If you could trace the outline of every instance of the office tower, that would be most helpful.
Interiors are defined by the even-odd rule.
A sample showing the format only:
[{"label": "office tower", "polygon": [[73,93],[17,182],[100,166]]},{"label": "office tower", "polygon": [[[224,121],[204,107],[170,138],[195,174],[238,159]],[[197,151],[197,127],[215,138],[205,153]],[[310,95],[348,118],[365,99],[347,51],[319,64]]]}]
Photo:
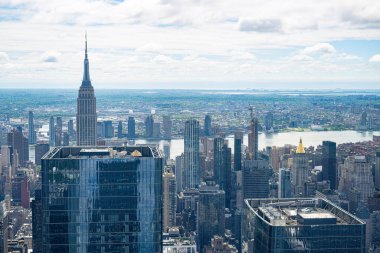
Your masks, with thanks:
[{"label": "office tower", "polygon": [[275,146],[273,146],[271,152],[270,160],[272,167],[273,171],[278,171],[280,167],[281,154],[283,149]]},{"label": "office tower", "polygon": [[216,184],[218,184],[224,191],[225,185],[224,178],[225,173],[223,165],[223,151],[224,139],[220,137],[216,137],[215,139],[214,137],[214,149],[213,153],[214,161],[214,166],[213,170],[214,180]]},{"label": "office tower", "polygon": [[84,71],[83,80],[78,93],[77,104],[76,126],[77,128],[77,146],[96,146],[97,133],[96,135],[97,127],[96,99],[93,86],[90,79],[89,68],[89,64],[87,50],[87,37],[86,35],[85,48]]},{"label": "office tower", "polygon": [[153,130],[154,122],[153,115],[148,115],[145,120],[145,136],[146,138],[150,138],[153,137]]},{"label": "office tower", "polygon": [[114,136],[114,128],[112,124],[112,121],[108,120],[103,122],[104,132],[104,137],[107,138],[113,138]]},{"label": "office tower", "polygon": [[42,216],[42,194],[41,189],[37,189],[36,191],[35,189],[35,198],[33,199],[31,203],[32,215],[32,238],[33,252],[36,253],[42,253],[42,245],[43,241],[42,226],[43,221]]},{"label": "office tower", "polygon": [[25,208],[29,208],[30,195],[29,188],[29,179],[26,174],[22,173],[20,173],[15,176],[12,180],[12,205],[21,206]]},{"label": "office tower", "polygon": [[[18,164],[24,166],[29,159],[29,152],[28,139],[23,135],[22,128],[18,126],[17,130],[16,128],[11,131],[8,135],[8,146],[12,147],[12,151],[11,154],[15,160]],[[17,167],[14,162],[12,167]]]},{"label": "office tower", "polygon": [[155,138],[160,138],[161,134],[161,125],[160,123],[156,123],[156,121],[153,125],[153,130],[152,137]]},{"label": "office tower", "polygon": [[304,191],[304,184],[308,179],[308,158],[305,151],[302,141],[302,139],[301,138],[295,154],[294,155],[293,159],[292,178],[292,184],[294,196],[302,196]]},{"label": "office tower", "polygon": [[243,183],[243,199],[250,198],[267,198],[269,193],[269,181],[271,174],[269,166],[268,161],[264,160],[245,160],[243,164],[243,173],[242,177]]},{"label": "office tower", "polygon": [[279,170],[279,175],[278,194],[278,198],[291,198],[292,196],[291,176],[291,171],[288,169],[283,168]]},{"label": "office tower", "polygon": [[197,188],[200,183],[200,164],[199,129],[199,123],[196,119],[192,119],[185,122],[184,145],[184,169],[183,173],[184,177],[183,186],[184,189]]},{"label": "office tower", "polygon": [[336,144],[335,142],[327,141],[323,141],[322,148],[322,170],[323,180],[329,180],[330,182],[330,188],[334,190],[337,189],[337,171],[336,150]]},{"label": "office tower", "polygon": [[380,248],[380,210],[370,213],[369,218],[367,221],[368,233],[368,237],[369,235],[368,241],[371,246],[375,251],[373,252],[377,252]]},{"label": "office tower", "polygon": [[55,121],[53,116],[51,116],[49,122],[49,145],[51,146],[55,146]]},{"label": "office tower", "polygon": [[212,135],[211,120],[211,116],[207,114],[205,117],[204,122],[204,135],[206,136],[210,136]]},{"label": "office tower", "polygon": [[70,141],[69,134],[67,132],[63,132],[62,139],[62,146],[68,146],[70,145]]},{"label": "office tower", "polygon": [[74,124],[72,119],[71,118],[68,122],[68,133],[71,140],[74,136]]},{"label": "office tower", "polygon": [[234,170],[236,171],[240,171],[242,167],[242,154],[243,136],[244,136],[243,132],[239,131],[234,133]]},{"label": "office tower", "polygon": [[44,155],[49,151],[49,144],[45,143],[37,143],[35,147],[35,164],[37,165],[41,165],[41,160]]},{"label": "office tower", "polygon": [[176,156],[175,161],[175,171],[176,181],[177,193],[182,191],[183,190],[183,186],[184,164],[184,156],[183,152],[180,156]]},{"label": "office tower", "polygon": [[177,198],[176,185],[176,179],[175,175],[171,172],[166,171],[163,175],[163,230],[166,231],[170,227],[171,227],[175,226],[176,212],[176,202]]},{"label": "office tower", "polygon": [[248,248],[247,252],[328,252],[341,253],[352,252],[365,253],[365,240],[366,226],[364,222],[326,199],[318,198],[276,199],[245,199],[246,212],[242,220],[242,236],[243,246]]},{"label": "office tower", "polygon": [[172,124],[171,117],[166,115],[167,116],[163,116],[163,137],[166,139],[171,139],[172,131]]},{"label": "office tower", "polygon": [[163,164],[161,152],[155,147],[145,146],[127,147],[99,148],[66,147],[55,149],[48,153],[42,161],[42,216],[43,252],[144,252],[162,252],[162,180]]},{"label": "office tower", "polygon": [[257,160],[258,146],[258,119],[253,117],[253,108],[251,107],[249,108],[250,112],[250,118],[251,116],[250,125],[250,131],[248,137],[249,159],[252,160]]},{"label": "office tower", "polygon": [[122,121],[119,121],[118,124],[118,128],[117,133],[118,131],[118,137],[119,139],[123,138],[123,126]]},{"label": "office tower", "polygon": [[9,200],[4,200],[0,202],[0,253],[7,253],[8,251],[8,243],[9,231],[11,223],[11,221],[9,217],[10,208],[10,204],[5,203],[8,201],[9,203]]},{"label": "office tower", "polygon": [[35,144],[36,142],[36,133],[34,128],[34,124],[33,113],[32,111],[29,111],[28,118],[28,129],[29,137],[28,135],[29,144]]},{"label": "office tower", "polygon": [[105,131],[104,122],[97,122],[97,138],[105,138]]},{"label": "office tower", "polygon": [[128,116],[128,137],[130,138],[134,138],[136,137],[135,130],[135,121],[134,117],[130,116],[129,118]]},{"label": "office tower", "polygon": [[374,183],[372,171],[372,165],[367,160],[365,156],[350,156],[345,159],[343,164],[341,167],[341,173],[339,185],[339,191],[346,193],[350,202],[350,210],[355,211],[359,208],[367,205],[368,198],[372,196],[375,190],[374,187]]},{"label": "office tower", "polygon": [[375,188],[378,190],[380,190],[380,151],[378,151],[376,152],[376,156],[375,173]]},{"label": "office tower", "polygon": [[62,140],[63,128],[62,117],[58,117],[56,118],[55,137],[55,146],[62,146]]},{"label": "office tower", "polygon": [[273,128],[273,114],[272,112],[268,112],[265,116],[265,127],[266,131],[272,130]]},{"label": "office tower", "polygon": [[202,183],[199,189],[199,198],[197,220],[197,228],[198,242],[199,252],[203,252],[205,246],[210,245],[212,237],[215,235],[223,236],[225,228],[225,195],[224,191],[219,189],[219,186],[214,184],[211,180],[206,183]]},{"label": "office tower", "polygon": [[164,155],[165,159],[165,163],[169,162],[167,161],[170,160],[170,143],[165,143],[163,146]]},{"label": "office tower", "polygon": [[231,148],[228,147],[228,142],[225,142],[223,146],[223,162],[224,186],[223,190],[225,191],[225,207],[227,208],[231,208],[232,187],[232,175],[231,158],[232,154],[231,153]]}]

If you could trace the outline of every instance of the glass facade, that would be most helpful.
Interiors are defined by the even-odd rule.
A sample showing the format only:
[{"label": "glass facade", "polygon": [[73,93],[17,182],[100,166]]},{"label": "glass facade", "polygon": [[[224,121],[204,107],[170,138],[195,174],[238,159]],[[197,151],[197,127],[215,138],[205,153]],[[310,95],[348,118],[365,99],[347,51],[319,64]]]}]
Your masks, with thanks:
[{"label": "glass facade", "polygon": [[[365,253],[365,224],[355,217],[326,201],[320,199],[320,207],[331,211],[341,221],[337,224],[289,225],[295,222],[289,220],[287,224],[273,224],[269,221],[260,213],[260,209],[256,209],[247,199],[245,203],[244,217],[242,221],[243,235],[243,242],[245,246],[245,252],[262,252],[260,253],[283,252],[296,253],[305,252],[348,253]],[[265,205],[262,201],[259,205]]]},{"label": "glass facade", "polygon": [[162,251],[161,233],[162,229],[162,156],[157,151],[153,152],[150,147],[138,147],[142,154],[141,158],[125,154],[133,153],[134,147],[113,149],[110,154],[118,153],[123,155],[105,155],[96,151],[84,155],[80,155],[80,148],[63,148],[58,151],[54,150],[43,159],[42,170],[43,247],[43,252],[158,252]]}]

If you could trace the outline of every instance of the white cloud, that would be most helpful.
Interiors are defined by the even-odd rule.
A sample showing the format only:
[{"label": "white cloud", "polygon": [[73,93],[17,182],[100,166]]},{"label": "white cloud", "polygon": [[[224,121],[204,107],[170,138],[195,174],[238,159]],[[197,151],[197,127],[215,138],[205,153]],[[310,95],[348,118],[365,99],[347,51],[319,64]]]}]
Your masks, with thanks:
[{"label": "white cloud", "polygon": [[[44,71],[44,78],[51,80],[75,81],[81,78],[83,59],[83,38],[85,30],[88,30],[91,74],[95,84],[103,82],[154,81],[177,80],[178,82],[203,80],[208,81],[228,80],[232,82],[243,79],[247,81],[280,79],[289,80],[301,73],[299,78],[309,78],[320,79],[326,74],[322,71],[334,70],[336,80],[352,76],[358,79],[380,80],[380,76],[376,64],[371,64],[362,56],[376,54],[363,44],[363,55],[348,49],[343,51],[335,41],[355,40],[355,48],[359,48],[363,40],[368,41],[380,40],[378,25],[380,11],[380,0],[335,0],[325,1],[305,0],[299,1],[277,0],[270,1],[258,0],[130,0],[126,1],[106,0],[68,0],[62,1],[40,0],[6,0],[1,3],[12,7],[0,9],[0,15],[7,18],[0,22],[1,50],[11,55],[11,64],[8,55],[4,56],[0,52],[0,63],[3,70],[8,65],[6,78],[0,79],[0,86],[5,84],[10,80],[27,80],[31,77],[40,78],[37,71]],[[170,64],[172,71],[168,71],[166,63]]]},{"label": "white cloud", "polygon": [[282,25],[281,20],[277,19],[259,19],[241,18],[240,20],[239,18],[238,26],[240,31],[249,32],[253,31],[256,32],[260,32],[264,33],[271,32],[280,32],[282,28]]},{"label": "white cloud", "polygon": [[48,51],[44,52],[41,56],[42,63],[43,62],[49,62],[51,63],[58,62],[60,54],[59,52],[53,51]]},{"label": "white cloud", "polygon": [[307,55],[311,55],[320,54],[322,55],[327,54],[331,54],[336,53],[336,49],[331,44],[327,43],[318,43],[318,44],[308,47],[307,47],[300,51],[300,54]]},{"label": "white cloud", "polygon": [[375,54],[377,55],[373,55],[369,60],[369,62],[380,62],[380,54]]},{"label": "white cloud", "polygon": [[4,52],[0,52],[0,64],[4,64],[9,62],[10,60],[8,54]]}]

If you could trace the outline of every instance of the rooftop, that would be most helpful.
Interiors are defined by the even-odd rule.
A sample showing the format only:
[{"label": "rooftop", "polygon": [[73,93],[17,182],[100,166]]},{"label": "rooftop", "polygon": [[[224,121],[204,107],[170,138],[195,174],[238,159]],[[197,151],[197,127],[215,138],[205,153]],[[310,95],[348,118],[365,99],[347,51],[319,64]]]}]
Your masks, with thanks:
[{"label": "rooftop", "polygon": [[337,225],[360,224],[364,224],[361,220],[327,200],[320,198],[292,198],[288,199],[251,199],[245,200],[246,205],[259,217],[272,226],[292,226],[315,225]]},{"label": "rooftop", "polygon": [[87,159],[91,157],[103,159],[108,159],[112,158],[116,159],[118,158],[139,157],[143,157],[162,158],[162,155],[157,146],[151,146],[146,145],[142,146],[138,146],[116,147],[58,147],[51,150],[41,159]]}]

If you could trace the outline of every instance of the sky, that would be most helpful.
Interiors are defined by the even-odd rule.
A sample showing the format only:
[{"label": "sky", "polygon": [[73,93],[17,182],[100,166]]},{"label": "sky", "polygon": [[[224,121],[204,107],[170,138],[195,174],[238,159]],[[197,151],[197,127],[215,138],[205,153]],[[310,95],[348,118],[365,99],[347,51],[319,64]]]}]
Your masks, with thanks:
[{"label": "sky", "polygon": [[79,88],[83,74],[84,36],[87,30],[91,80],[95,88],[148,89],[342,89],[380,89],[380,0],[125,0],[63,0],[0,0],[0,88]]}]

